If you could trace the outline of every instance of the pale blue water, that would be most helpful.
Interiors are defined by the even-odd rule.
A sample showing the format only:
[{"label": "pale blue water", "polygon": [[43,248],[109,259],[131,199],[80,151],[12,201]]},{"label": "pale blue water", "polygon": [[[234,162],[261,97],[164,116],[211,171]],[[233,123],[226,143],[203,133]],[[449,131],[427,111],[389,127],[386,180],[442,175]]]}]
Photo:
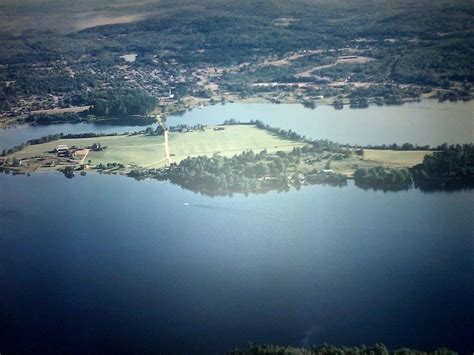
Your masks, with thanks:
[{"label": "pale blue water", "polygon": [[[428,100],[418,103],[413,103],[400,106],[372,106],[367,109],[350,109],[336,110],[329,106],[321,106],[311,110],[296,104],[231,104],[210,106],[203,109],[195,109],[180,116],[169,116],[167,122],[169,126],[181,124],[193,125],[199,123],[208,125],[221,123],[232,118],[244,122],[258,119],[273,126],[292,130],[314,139],[328,139],[339,143],[362,144],[402,144],[406,142],[422,145],[428,144],[434,146],[446,142],[450,144],[473,142],[474,127],[474,102],[463,103],[439,102]],[[80,124],[63,124],[44,126],[21,126],[6,130],[0,130],[0,150],[17,145],[28,140],[55,133],[82,133],[93,132],[97,133],[132,132],[144,129],[147,127],[133,126],[97,125],[89,123]]]},{"label": "pale blue water", "polygon": [[[69,180],[58,174],[34,174],[30,177],[0,174],[0,352],[116,352],[120,351],[207,352],[223,351],[252,342],[302,346],[325,342],[349,345],[384,343],[391,348],[412,347],[430,350],[444,345],[464,353],[472,352],[474,278],[473,191],[425,194],[417,190],[388,193],[361,190],[352,185],[342,188],[313,186],[289,193],[207,198],[169,184],[93,174]],[[472,103],[461,104],[426,102],[395,107],[372,107],[367,110],[335,110],[324,106],[312,111],[297,105],[219,105],[169,118],[168,124],[217,124],[232,118],[243,121],[257,119],[316,138],[360,144],[402,143],[406,141],[421,144],[460,143],[472,141]],[[38,127],[25,126],[0,132],[0,150],[51,133],[117,132],[132,131],[144,128],[69,124]]]},{"label": "pale blue water", "polygon": [[233,119],[244,122],[258,119],[272,126],[294,131],[313,139],[327,139],[340,143],[367,145],[389,144],[393,143],[402,144],[406,142],[422,145],[428,144],[434,146],[447,142],[451,144],[472,142],[474,138],[474,102],[463,102],[457,103],[447,102],[441,103],[431,100],[427,100],[419,103],[412,103],[399,106],[371,106],[367,109],[351,109],[346,107],[342,110],[336,110],[329,106],[320,106],[313,110],[305,108],[301,105],[291,104],[243,104],[237,103],[231,104],[210,106],[203,109],[195,109],[180,116],[175,116],[168,119],[168,125],[204,123],[202,124],[219,124],[226,120]]},{"label": "pale blue water", "polygon": [[305,345],[323,342],[348,345],[384,343],[391,348],[412,347],[430,350],[444,345],[466,354],[473,350],[474,248],[472,213],[474,191],[426,194],[414,189],[395,193],[365,191],[352,185],[342,188],[311,186],[285,193],[211,198],[189,192],[167,183],[93,174],[68,180],[60,174],[35,174],[30,177],[0,174],[0,352],[113,352],[152,351],[193,353],[223,351],[252,342],[291,345]]}]

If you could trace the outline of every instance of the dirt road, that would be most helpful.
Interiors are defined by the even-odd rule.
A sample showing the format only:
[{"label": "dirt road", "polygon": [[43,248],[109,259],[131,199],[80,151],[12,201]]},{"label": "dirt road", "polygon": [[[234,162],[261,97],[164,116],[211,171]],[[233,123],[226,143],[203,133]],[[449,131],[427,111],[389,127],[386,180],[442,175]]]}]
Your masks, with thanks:
[{"label": "dirt road", "polygon": [[171,163],[171,161],[169,151],[169,143],[168,130],[166,126],[159,115],[156,115],[155,117],[162,128],[164,132],[164,141],[165,157],[166,161],[167,160],[169,166]]}]

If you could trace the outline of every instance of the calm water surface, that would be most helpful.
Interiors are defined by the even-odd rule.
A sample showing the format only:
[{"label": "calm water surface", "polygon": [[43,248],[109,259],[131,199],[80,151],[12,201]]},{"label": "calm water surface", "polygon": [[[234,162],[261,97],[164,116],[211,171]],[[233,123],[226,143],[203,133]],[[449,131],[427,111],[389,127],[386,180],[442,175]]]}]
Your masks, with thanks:
[{"label": "calm water surface", "polygon": [[[234,118],[239,121],[261,120],[273,126],[292,130],[314,139],[328,139],[339,143],[362,144],[402,144],[406,142],[422,145],[438,145],[446,142],[451,144],[472,142],[474,135],[474,102],[453,103],[449,102],[441,103],[431,100],[399,106],[372,106],[367,109],[350,109],[336,110],[329,106],[321,106],[311,110],[296,104],[243,104],[239,103],[210,106],[203,109],[195,109],[180,116],[169,116],[168,125],[188,124],[193,125],[198,123],[210,125],[222,123],[226,120]],[[147,128],[138,126],[122,126],[86,123],[79,124],[63,124],[44,126],[21,126],[6,130],[0,130],[0,149],[10,148],[28,140],[55,133],[114,133],[133,132]]]},{"label": "calm water surface", "polygon": [[231,104],[210,106],[202,110],[198,109],[188,112],[181,116],[170,117],[168,121],[169,125],[202,123],[207,124],[219,124],[226,120],[234,118],[239,121],[261,120],[272,126],[286,129],[290,129],[313,139],[328,139],[339,143],[362,144],[389,144],[393,143],[402,144],[406,142],[422,145],[438,145],[446,142],[451,144],[472,142],[474,135],[474,102],[453,103],[449,102],[439,103],[433,100],[426,101],[398,106],[371,106],[367,109],[350,109],[346,107],[342,110],[337,110],[329,106],[321,106],[311,110],[295,104]]},{"label": "calm water surface", "polygon": [[[194,194],[167,183],[93,174],[69,180],[58,174],[34,174],[30,177],[0,174],[0,351],[59,352],[149,351],[159,349],[168,352],[200,352],[223,351],[252,342],[303,346],[323,342],[349,345],[385,343],[392,348],[408,346],[430,350],[443,345],[468,354],[474,347],[470,336],[474,331],[474,238],[472,218],[474,191],[423,194],[418,189],[395,193],[364,191],[351,185],[341,188],[314,186],[287,193],[211,198]],[[472,142],[472,103],[438,103],[427,101],[418,104],[337,111],[328,106],[310,110],[298,105],[234,104],[214,106],[169,118],[169,124],[217,124],[232,118],[242,121],[257,119],[316,138],[359,144],[404,143],[432,144]],[[0,132],[0,150],[50,133],[118,132],[133,131],[144,128],[78,124],[36,127],[24,126]]]},{"label": "calm water surface", "polygon": [[323,342],[349,345],[383,343],[392,348],[409,347],[428,349],[445,346],[467,353],[473,349],[474,252],[472,212],[474,191],[424,194],[417,190],[389,193],[360,190],[352,185],[342,188],[311,186],[287,193],[211,198],[189,192],[167,183],[93,174],[68,180],[59,174],[35,174],[30,177],[1,175],[0,183],[0,351],[20,350],[38,353],[65,351],[84,352],[161,350],[165,352],[200,352],[223,351],[252,342],[303,345]]}]

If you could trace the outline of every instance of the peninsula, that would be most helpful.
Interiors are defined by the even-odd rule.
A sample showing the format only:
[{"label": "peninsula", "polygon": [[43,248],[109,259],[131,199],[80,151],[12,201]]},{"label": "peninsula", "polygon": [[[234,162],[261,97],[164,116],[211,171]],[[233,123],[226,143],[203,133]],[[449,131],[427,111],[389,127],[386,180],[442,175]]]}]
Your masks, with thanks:
[{"label": "peninsula", "polygon": [[0,169],[14,174],[56,170],[62,171],[67,178],[90,171],[111,174],[122,174],[138,179],[154,178],[160,180],[168,180],[190,190],[211,195],[227,194],[237,192],[260,192],[274,189],[285,190],[307,184],[320,184],[345,185],[347,179],[354,179],[357,185],[363,188],[394,190],[410,188],[413,184],[422,188],[442,188],[469,187],[473,185],[474,168],[474,145],[440,146],[435,148],[414,146],[409,144],[374,147],[366,147],[343,145],[325,140],[309,140],[292,131],[288,131],[266,125],[258,120],[243,124],[231,119],[222,125],[210,126],[197,125],[192,127],[185,125],[167,128],[163,125],[133,133],[104,135],[90,134],[66,135],[53,135],[31,141],[3,152],[0,161]]}]

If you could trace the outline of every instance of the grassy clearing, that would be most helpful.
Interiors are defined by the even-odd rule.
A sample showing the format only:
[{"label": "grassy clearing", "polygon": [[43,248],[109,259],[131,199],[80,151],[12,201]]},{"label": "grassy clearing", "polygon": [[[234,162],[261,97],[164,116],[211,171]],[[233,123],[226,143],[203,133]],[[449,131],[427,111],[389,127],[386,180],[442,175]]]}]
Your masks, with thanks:
[{"label": "grassy clearing", "polygon": [[[359,168],[372,168],[378,166],[383,166],[393,168],[409,168],[422,162],[425,155],[432,153],[431,151],[405,151],[383,150],[378,150],[364,149],[364,155],[363,157],[353,154],[352,156],[342,160],[331,160],[330,165],[330,169],[337,173],[349,176],[353,176],[354,171]],[[326,169],[327,160],[323,160],[319,163],[315,163],[311,167],[319,170]]]},{"label": "grassy clearing", "polygon": [[383,164],[388,166],[395,167],[411,167],[418,164],[422,163],[423,159],[427,154],[431,154],[433,151],[406,151],[386,150],[382,150],[364,149],[363,159],[367,161],[371,161]]},{"label": "grassy clearing", "polygon": [[90,165],[105,164],[113,162],[128,165],[134,165],[152,168],[161,167],[165,165],[165,158],[163,141],[161,137],[140,137],[148,140],[148,142],[144,142],[141,140],[133,140],[129,141],[125,140],[116,145],[109,145],[104,151],[94,152],[90,152],[86,159],[86,164],[90,160]]},{"label": "grassy clearing", "polygon": [[150,166],[153,165],[153,167],[164,166],[164,144],[163,137],[151,136],[133,136],[129,137],[121,136],[117,136],[103,142],[98,140],[103,145],[107,146],[106,150],[95,152],[90,152],[86,159],[86,164],[90,159],[90,165],[94,166],[98,164],[119,163],[126,165]]},{"label": "grassy clearing", "polygon": [[[196,156],[201,155],[212,156],[215,152],[225,156],[232,156],[251,149],[257,152],[266,149],[270,152],[281,150],[290,151],[296,146],[303,146],[304,143],[281,139],[267,132],[248,125],[237,125],[235,126],[226,126],[224,130],[214,130],[214,127],[209,127],[203,132],[173,133],[169,135],[169,144],[171,161],[178,163],[189,156]],[[56,159],[53,152],[58,145],[65,144],[69,146],[84,147],[97,143],[107,147],[105,150],[96,152],[90,151],[83,163],[93,166],[98,164],[119,163],[129,166],[134,165],[146,168],[157,168],[165,166],[167,162],[165,158],[164,140],[163,136],[133,136],[129,137],[121,135],[120,136],[100,137],[77,139],[64,139],[37,145],[28,146],[23,150],[12,155],[18,159],[31,159],[37,157],[41,157],[49,159]],[[83,157],[77,157],[78,162]]]},{"label": "grassy clearing", "polygon": [[[82,156],[78,156],[74,159],[57,159],[53,151],[59,144],[65,144],[69,146],[84,147],[97,143],[107,147],[104,151],[90,152],[82,162],[92,166],[99,164],[118,163],[128,166],[139,166],[145,168],[158,168],[166,165],[164,141],[162,136],[121,136],[117,136],[76,139],[64,139],[42,144],[28,146],[23,150],[12,155],[18,159],[24,159],[36,165],[45,160],[54,161],[60,164],[80,163]],[[178,163],[189,156],[194,157],[200,155],[211,156],[216,153],[229,157],[250,149],[256,152],[266,149],[270,152],[281,151],[290,151],[297,146],[305,146],[302,142],[286,140],[250,125],[237,125],[233,126],[223,126],[224,130],[215,130],[216,126],[207,127],[204,132],[200,131],[183,133],[169,133],[169,146],[171,161]],[[335,160],[330,162],[330,168],[339,173],[350,175],[359,167],[368,167],[381,165],[391,167],[410,167],[422,162],[425,155],[431,151],[401,151],[365,149],[363,157],[353,156],[343,160]],[[301,171],[316,169],[321,170],[326,168],[327,158],[318,163],[308,166],[301,164]],[[38,156],[45,159],[38,160]]]},{"label": "grassy clearing", "polygon": [[90,165],[113,163],[120,163],[128,165],[138,165],[143,166],[151,164],[164,159],[164,154],[163,137],[151,136],[133,136],[129,137],[121,135],[122,136],[99,137],[79,139],[64,139],[37,145],[28,146],[23,150],[14,154],[13,156],[20,159],[31,158],[37,156],[48,156],[59,144],[65,144],[70,147],[75,146],[88,146],[97,143],[107,147],[104,151],[96,152],[90,152],[85,160],[85,164],[91,159]]},{"label": "grassy clearing", "polygon": [[57,114],[68,113],[72,112],[73,113],[77,113],[82,112],[87,110],[91,107],[89,106],[79,106],[75,107],[61,108],[48,109],[32,111],[31,110],[31,114]]},{"label": "grassy clearing", "polygon": [[266,149],[270,152],[279,151],[290,151],[296,146],[303,146],[303,143],[282,139],[267,132],[249,125],[237,125],[233,126],[224,126],[225,130],[215,132],[214,127],[207,127],[204,132],[190,132],[182,134],[175,133],[170,135],[170,143],[169,143],[171,159],[174,162],[178,162],[190,156],[196,156],[201,155],[212,156],[215,152],[223,156],[232,156],[247,150],[252,150],[256,152]]}]

